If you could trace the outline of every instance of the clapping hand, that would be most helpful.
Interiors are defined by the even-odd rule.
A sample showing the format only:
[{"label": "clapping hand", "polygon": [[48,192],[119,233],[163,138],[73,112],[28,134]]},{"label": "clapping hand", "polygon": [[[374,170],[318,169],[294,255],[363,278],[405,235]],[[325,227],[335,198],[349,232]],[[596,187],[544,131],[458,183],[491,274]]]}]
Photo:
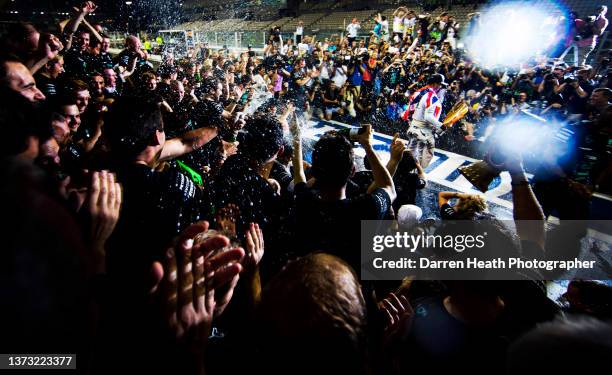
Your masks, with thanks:
[{"label": "clapping hand", "polygon": [[122,202],[122,192],[120,184],[115,181],[115,174],[105,171],[92,173],[89,187],[82,207],[81,212],[87,215],[88,220],[90,224],[88,235],[91,242],[92,252],[92,272],[97,273],[103,273],[105,270],[105,244],[112,233],[118,221]]},{"label": "clapping hand", "polygon": [[253,269],[258,265],[262,258],[264,254],[264,239],[262,231],[259,226],[259,225],[255,223],[251,223],[248,228],[246,232],[246,254],[244,258],[242,263],[245,269]]},{"label": "clapping hand", "polygon": [[386,344],[394,340],[403,338],[409,332],[414,316],[414,311],[407,298],[402,295],[398,298],[396,294],[390,293],[388,297],[381,301],[378,308],[383,312],[386,319],[386,324],[384,334],[384,340]]},{"label": "clapping hand", "polygon": [[219,235],[212,236],[199,243],[194,243],[194,236],[208,230],[208,222],[200,222],[190,226],[176,240],[175,245],[167,249],[163,263],[157,262],[153,263],[153,274],[156,281],[151,291],[159,300],[165,312],[166,325],[178,340],[184,340],[196,349],[201,348],[210,334],[213,318],[221,314],[231,299],[242,268],[240,261],[244,255],[243,248],[233,248],[223,251],[230,243],[227,237]]}]

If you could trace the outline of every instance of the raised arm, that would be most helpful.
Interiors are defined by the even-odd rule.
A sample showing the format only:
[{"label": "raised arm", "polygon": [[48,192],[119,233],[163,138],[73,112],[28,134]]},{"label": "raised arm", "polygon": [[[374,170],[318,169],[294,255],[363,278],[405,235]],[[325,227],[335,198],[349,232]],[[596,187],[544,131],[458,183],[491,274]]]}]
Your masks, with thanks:
[{"label": "raised arm", "polygon": [[399,163],[402,161],[405,148],[403,141],[399,139],[399,133],[395,133],[395,134],[390,146],[390,158],[388,163],[386,167],[392,177],[394,176],[397,170]]},{"label": "raised arm", "polygon": [[90,33],[94,38],[100,42],[102,42],[103,38],[98,32],[96,28],[91,25],[85,18],[82,22],[86,26]]},{"label": "raised arm", "polygon": [[518,234],[521,240],[527,240],[536,243],[540,248],[544,249],[545,241],[545,216],[542,209],[529,184],[521,163],[519,158],[507,162],[508,168],[512,181],[513,214]]},{"label": "raised arm", "polygon": [[86,15],[93,13],[97,9],[97,5],[92,1],[88,1],[83,3],[80,8],[74,7],[77,13],[74,17],[70,19],[64,28],[64,34],[70,37],[77,31],[80,25],[84,20]]},{"label": "raised arm", "polygon": [[51,60],[56,57],[59,53],[64,47],[58,38],[51,34],[44,34],[40,36],[39,45],[37,53],[32,58],[25,62],[26,68],[27,66],[31,74],[34,74],[43,67]]},{"label": "raised arm", "polygon": [[166,141],[163,148],[160,156],[160,160],[167,160],[182,156],[199,148],[206,144],[218,134],[218,130],[215,128],[208,128],[204,127],[186,133],[179,137]]},{"label": "raised arm", "polygon": [[302,144],[301,139],[300,128],[297,119],[297,115],[294,114],[293,119],[291,122],[291,129],[293,136],[293,153],[292,157],[293,173],[293,184],[295,185],[299,183],[305,183],[306,179],[304,171],[302,149]]},{"label": "raised arm", "polygon": [[439,207],[441,207],[446,204],[448,204],[451,199],[457,198],[461,198],[461,193],[457,192],[445,191],[443,191],[438,193],[438,203]]},{"label": "raised arm", "polygon": [[393,202],[396,197],[396,193],[394,183],[390,173],[383,165],[373,148],[371,143],[372,141],[372,130],[371,125],[364,125],[366,130],[361,134],[359,136],[358,140],[366,152],[366,156],[371,166],[374,179],[374,183],[371,187],[372,191],[375,189],[380,188],[386,191]]}]

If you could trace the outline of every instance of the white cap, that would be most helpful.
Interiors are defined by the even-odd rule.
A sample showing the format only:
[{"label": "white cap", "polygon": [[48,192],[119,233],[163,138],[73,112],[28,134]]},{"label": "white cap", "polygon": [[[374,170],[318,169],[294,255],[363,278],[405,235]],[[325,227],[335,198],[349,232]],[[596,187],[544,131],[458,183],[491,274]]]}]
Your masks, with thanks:
[{"label": "white cap", "polygon": [[408,204],[400,207],[397,214],[397,219],[398,223],[401,227],[405,227],[409,228],[417,224],[422,216],[422,209],[416,205]]}]

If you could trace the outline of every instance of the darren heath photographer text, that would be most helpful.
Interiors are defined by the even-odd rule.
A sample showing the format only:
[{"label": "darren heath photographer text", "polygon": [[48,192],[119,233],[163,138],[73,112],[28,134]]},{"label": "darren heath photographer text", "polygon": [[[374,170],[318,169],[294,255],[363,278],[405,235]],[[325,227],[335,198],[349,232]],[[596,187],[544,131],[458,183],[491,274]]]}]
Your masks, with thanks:
[{"label": "darren heath photographer text", "polygon": [[374,258],[372,262],[374,268],[379,269],[479,269],[535,269],[551,271],[555,270],[590,269],[594,269],[596,261],[582,261],[576,258],[572,260],[564,261],[546,261],[533,259],[529,260],[521,258],[509,258],[505,259],[499,258],[491,260],[480,260],[477,258],[468,258],[464,260],[433,260],[426,258],[412,259],[406,258],[402,258],[395,260],[385,260],[381,258]]}]

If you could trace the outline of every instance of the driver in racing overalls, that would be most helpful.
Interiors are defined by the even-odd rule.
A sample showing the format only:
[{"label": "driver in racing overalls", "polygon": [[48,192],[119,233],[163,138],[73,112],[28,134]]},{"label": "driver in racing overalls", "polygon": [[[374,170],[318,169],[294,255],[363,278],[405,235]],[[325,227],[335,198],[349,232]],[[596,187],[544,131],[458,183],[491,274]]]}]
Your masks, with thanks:
[{"label": "driver in racing overalls", "polygon": [[443,130],[443,126],[439,119],[442,109],[443,92],[440,92],[442,87],[447,85],[444,81],[444,76],[440,74],[434,74],[428,78],[428,85],[411,95],[408,110],[412,115],[412,120],[409,128],[407,132],[408,145],[407,147],[423,168],[427,168],[433,157],[435,143],[434,136],[435,132]]}]

